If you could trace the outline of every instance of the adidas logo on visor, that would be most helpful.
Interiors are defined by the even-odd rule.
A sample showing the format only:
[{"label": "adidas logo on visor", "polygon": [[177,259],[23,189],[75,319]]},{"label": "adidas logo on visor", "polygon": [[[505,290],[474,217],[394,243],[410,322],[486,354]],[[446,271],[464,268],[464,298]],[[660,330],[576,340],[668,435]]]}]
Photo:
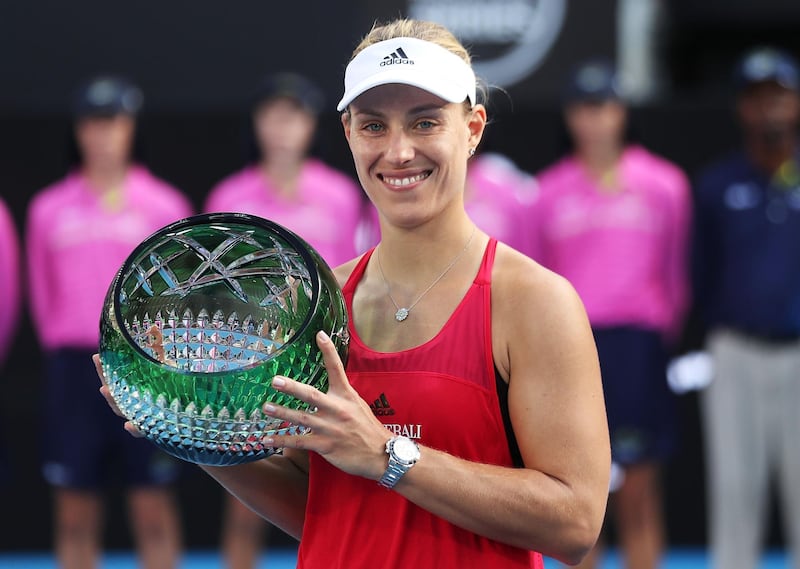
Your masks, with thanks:
[{"label": "adidas logo on visor", "polygon": [[385,56],[379,65],[383,67],[384,66],[400,64],[414,65],[414,61],[408,58],[402,47],[398,47],[395,51],[391,52],[389,55]]},{"label": "adidas logo on visor", "polygon": [[337,106],[337,110],[342,111],[361,94],[377,86],[394,83],[407,84],[422,89],[442,98],[449,103],[461,103],[467,98],[473,106],[476,102],[476,82],[474,73],[468,63],[458,55],[434,43],[414,38],[402,37],[375,43],[361,50],[347,66],[345,74],[345,91]]}]

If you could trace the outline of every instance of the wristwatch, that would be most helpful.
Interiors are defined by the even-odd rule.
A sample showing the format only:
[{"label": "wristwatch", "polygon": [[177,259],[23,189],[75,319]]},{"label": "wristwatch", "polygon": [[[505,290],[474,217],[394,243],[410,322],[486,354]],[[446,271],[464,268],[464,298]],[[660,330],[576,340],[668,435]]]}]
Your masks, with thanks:
[{"label": "wristwatch", "polygon": [[401,478],[421,457],[419,447],[415,441],[405,436],[395,436],[388,440],[386,444],[385,451],[389,457],[388,466],[378,483],[385,488],[391,489],[398,483]]}]

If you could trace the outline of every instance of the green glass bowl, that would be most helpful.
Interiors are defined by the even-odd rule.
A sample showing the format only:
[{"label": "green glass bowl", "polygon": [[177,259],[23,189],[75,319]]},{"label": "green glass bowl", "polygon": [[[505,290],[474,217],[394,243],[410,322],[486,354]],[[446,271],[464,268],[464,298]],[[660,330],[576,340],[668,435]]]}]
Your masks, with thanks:
[{"label": "green glass bowl", "polygon": [[307,404],[272,389],[271,380],[276,375],[287,376],[326,392],[329,381],[314,336],[323,329],[332,339],[342,359],[346,362],[348,342],[347,315],[342,293],[328,265],[314,249],[293,232],[269,220],[245,214],[221,213],[193,216],[165,227],[144,240],[126,260],[109,287],[100,321],[100,357],[112,397],[123,414],[154,444],[176,457],[198,464],[229,465],[253,461],[280,451],[264,445],[263,438],[276,434],[305,434],[306,428],[264,414],[261,407],[267,402],[303,410]]}]

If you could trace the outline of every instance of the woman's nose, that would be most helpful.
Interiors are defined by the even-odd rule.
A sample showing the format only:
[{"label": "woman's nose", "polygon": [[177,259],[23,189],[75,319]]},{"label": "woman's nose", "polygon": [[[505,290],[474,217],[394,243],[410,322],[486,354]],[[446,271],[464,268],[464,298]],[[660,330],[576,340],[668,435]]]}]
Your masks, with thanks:
[{"label": "woman's nose", "polygon": [[404,129],[398,129],[391,133],[388,139],[388,145],[386,149],[385,156],[386,160],[392,163],[401,164],[406,163],[414,158],[415,152],[413,142]]}]

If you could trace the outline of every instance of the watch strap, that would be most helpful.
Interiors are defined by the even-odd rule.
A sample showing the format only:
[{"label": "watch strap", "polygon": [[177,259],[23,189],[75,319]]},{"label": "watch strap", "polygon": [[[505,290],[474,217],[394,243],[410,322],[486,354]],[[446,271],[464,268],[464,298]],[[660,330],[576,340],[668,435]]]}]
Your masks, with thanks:
[{"label": "watch strap", "polygon": [[402,464],[390,457],[388,467],[379,481],[379,485],[390,490],[395,486],[410,467]]},{"label": "watch strap", "polygon": [[397,440],[407,438],[400,436],[395,436],[388,440],[385,447],[385,451],[388,456],[388,466],[384,473],[378,482],[380,486],[391,490],[399,481],[402,477],[416,462],[416,460],[410,463],[402,461],[395,457],[394,449],[394,445]]}]

